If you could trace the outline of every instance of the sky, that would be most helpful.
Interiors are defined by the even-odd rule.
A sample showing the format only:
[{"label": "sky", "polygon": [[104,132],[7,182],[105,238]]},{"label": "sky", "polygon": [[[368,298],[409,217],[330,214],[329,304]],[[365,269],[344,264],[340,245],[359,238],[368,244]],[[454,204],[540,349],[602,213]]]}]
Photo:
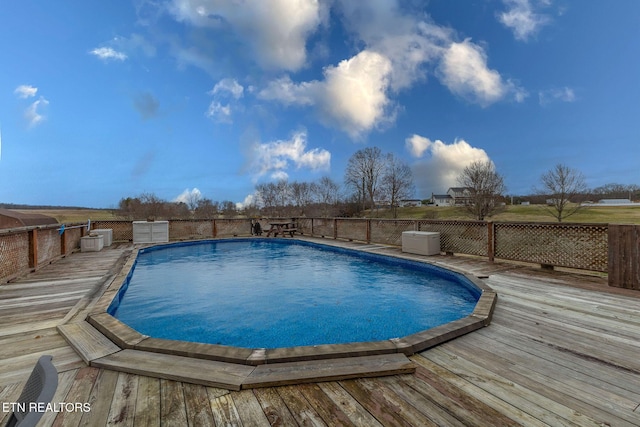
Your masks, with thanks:
[{"label": "sky", "polygon": [[138,0],[88,1],[4,0],[0,2],[0,203],[79,206],[99,208],[116,208],[120,199],[150,193],[172,202],[196,195],[216,201],[252,202],[256,184],[280,180],[315,181],[326,175],[342,185],[347,161],[358,150],[373,146],[398,157],[411,167],[419,200],[448,191],[464,167],[474,161],[491,161],[504,177],[508,195],[530,194],[539,183],[540,176],[559,162],[582,172],[590,188],[609,183],[640,184],[640,0],[566,0]]}]

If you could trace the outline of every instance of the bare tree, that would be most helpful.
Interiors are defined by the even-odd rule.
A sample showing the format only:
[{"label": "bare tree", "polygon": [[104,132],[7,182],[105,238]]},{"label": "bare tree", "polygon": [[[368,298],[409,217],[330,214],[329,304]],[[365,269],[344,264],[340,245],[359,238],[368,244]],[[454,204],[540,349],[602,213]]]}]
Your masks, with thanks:
[{"label": "bare tree", "polygon": [[546,211],[560,222],[564,219],[574,214],[585,207],[581,203],[587,192],[587,188],[584,177],[582,173],[563,164],[557,164],[554,168],[545,173],[541,177],[541,182],[542,188],[536,191],[540,194],[547,196],[547,207]]},{"label": "bare tree", "polygon": [[255,188],[257,193],[259,197],[262,202],[265,213],[269,216],[275,216],[277,209],[277,188],[276,184],[272,183],[259,183]]},{"label": "bare tree", "polygon": [[372,210],[375,206],[375,197],[384,166],[384,159],[381,150],[377,147],[369,147],[358,151],[349,158],[347,168],[345,174],[345,184],[353,190],[362,204],[362,210],[366,209],[367,203]]},{"label": "bare tree", "polygon": [[314,183],[313,190],[317,201],[321,207],[322,216],[326,217],[333,212],[340,199],[340,185],[334,181],[330,177],[326,176],[320,179],[318,183]]},{"label": "bare tree", "polygon": [[313,199],[312,184],[305,182],[301,182],[295,181],[290,184],[290,193],[293,204],[297,207],[300,208],[301,212],[312,203]]},{"label": "bare tree", "polygon": [[381,182],[380,191],[381,197],[390,202],[393,218],[397,218],[397,209],[401,200],[412,196],[414,192],[414,187],[413,176],[410,167],[404,162],[392,154],[388,154],[385,159],[385,166]]},{"label": "bare tree", "polygon": [[194,213],[195,218],[204,219],[215,218],[219,211],[219,202],[214,202],[210,199],[206,198],[202,198],[198,200]]},{"label": "bare tree", "polygon": [[460,185],[469,189],[470,195],[469,201],[465,205],[469,213],[473,215],[477,220],[483,220],[487,217],[491,216],[501,209],[500,201],[503,194],[506,190],[503,177],[495,170],[495,167],[491,161],[482,162],[477,160],[464,168],[457,181]]},{"label": "bare tree", "polygon": [[227,200],[222,202],[221,203],[220,207],[221,205],[222,214],[223,214],[225,218],[231,218],[235,216],[236,216],[237,212],[236,204],[231,201]]},{"label": "bare tree", "polygon": [[591,193],[598,198],[606,198],[623,199],[627,198],[632,201],[638,197],[638,193],[640,193],[640,186],[633,184],[627,184],[609,183],[602,186],[594,188]]}]

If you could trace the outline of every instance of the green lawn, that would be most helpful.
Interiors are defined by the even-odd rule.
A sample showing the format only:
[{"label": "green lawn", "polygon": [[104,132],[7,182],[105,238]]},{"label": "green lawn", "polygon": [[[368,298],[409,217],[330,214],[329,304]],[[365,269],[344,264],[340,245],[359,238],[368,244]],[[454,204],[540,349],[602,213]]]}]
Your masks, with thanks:
[{"label": "green lawn", "polygon": [[[640,224],[640,206],[616,207],[599,206],[584,208],[562,222],[589,223]],[[515,205],[506,207],[505,211],[486,219],[494,221],[513,222],[517,221],[526,222],[558,222],[555,218],[547,212],[547,207],[542,205],[533,205],[527,206]],[[398,218],[456,220],[468,220],[472,219],[463,208],[423,206],[425,207],[398,208]],[[379,209],[377,215],[374,211],[374,216],[385,218],[391,218],[390,211]]]},{"label": "green lawn", "polygon": [[[590,223],[640,224],[640,206],[622,207],[615,207],[600,206],[585,208],[563,222]],[[87,209],[37,209],[23,212],[40,213],[54,217],[61,223],[85,222],[89,219],[94,220],[115,220],[120,219],[111,210]],[[398,218],[413,219],[467,220],[472,219],[463,208],[422,206],[424,207],[398,208]],[[556,222],[555,218],[546,212],[546,206],[538,205],[525,206],[516,205],[506,207],[505,211],[487,219],[493,221],[516,222]],[[372,215],[379,218],[392,218],[391,211],[380,209]]]}]

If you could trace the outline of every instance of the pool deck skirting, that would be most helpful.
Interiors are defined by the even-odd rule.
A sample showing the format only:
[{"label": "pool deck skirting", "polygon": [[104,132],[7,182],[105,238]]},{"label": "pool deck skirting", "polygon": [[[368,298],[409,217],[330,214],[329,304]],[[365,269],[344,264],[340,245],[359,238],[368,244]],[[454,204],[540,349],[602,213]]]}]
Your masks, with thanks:
[{"label": "pool deck skirting", "polygon": [[[254,349],[153,338],[142,334],[107,313],[107,309],[132,271],[139,249],[134,249],[120,272],[113,280],[84,322],[79,324],[58,326],[59,331],[88,364],[92,366],[183,381],[235,390],[246,388],[389,375],[412,372],[416,368],[406,357],[481,328],[489,324],[497,297],[496,293],[479,279],[468,274],[463,275],[481,291],[481,295],[472,314],[461,319],[407,336],[379,341],[292,347],[269,349],[260,348]],[[184,360],[180,357],[218,362],[218,369],[208,370],[209,374],[203,377],[201,368],[195,368],[203,363]],[[166,365],[183,365],[189,367],[178,374],[157,368],[163,359]],[[155,371],[144,366],[144,355],[151,360],[157,360]],[[405,254],[397,254],[396,257],[411,259]],[[228,371],[233,371],[234,375],[229,376]]]},{"label": "pool deck skirting", "polygon": [[[50,354],[57,369],[59,383],[53,402],[88,403],[91,411],[52,411],[45,413],[38,426],[122,425],[141,426],[180,425],[257,426],[348,425],[368,427],[393,426],[640,426],[640,292],[607,286],[607,277],[545,270],[503,262],[492,263],[471,257],[437,256],[427,258],[431,263],[481,277],[499,296],[490,325],[410,356],[413,372],[373,378],[341,379],[273,387],[261,376],[262,386],[233,391],[210,385],[195,384],[173,379],[177,367],[166,360],[181,361],[183,357],[121,348],[85,320],[105,312],[101,296],[114,293],[110,288],[130,258],[131,244],[116,244],[99,252],[74,253],[0,287],[0,426],[5,423],[9,415],[6,405],[16,401],[34,365],[41,355]],[[92,366],[86,362],[112,357],[111,364],[118,363],[118,354],[130,362],[138,356],[142,366],[155,364],[167,374],[165,378]],[[383,254],[400,255],[398,247],[321,239],[316,241]],[[218,361],[184,358],[205,376]],[[69,346],[62,334],[85,336],[79,352]],[[234,369],[277,368],[287,364],[234,365]],[[339,368],[331,358],[323,365],[328,372]],[[400,353],[368,357],[407,357]],[[265,375],[275,377],[276,371],[262,371]],[[291,362],[301,369],[304,362]]]}]

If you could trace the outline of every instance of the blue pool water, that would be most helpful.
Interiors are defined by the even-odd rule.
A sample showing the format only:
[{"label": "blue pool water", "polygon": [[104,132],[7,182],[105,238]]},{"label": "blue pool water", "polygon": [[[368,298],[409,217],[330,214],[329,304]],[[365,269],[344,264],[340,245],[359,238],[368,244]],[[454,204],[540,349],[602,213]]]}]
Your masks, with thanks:
[{"label": "blue pool water", "polygon": [[481,292],[462,276],[447,270],[410,261],[291,240],[277,239],[233,239],[229,240],[167,245],[141,250],[132,273],[109,309],[109,313],[141,333],[158,338],[255,348],[269,348],[381,340],[408,335],[465,317],[472,312]]}]

